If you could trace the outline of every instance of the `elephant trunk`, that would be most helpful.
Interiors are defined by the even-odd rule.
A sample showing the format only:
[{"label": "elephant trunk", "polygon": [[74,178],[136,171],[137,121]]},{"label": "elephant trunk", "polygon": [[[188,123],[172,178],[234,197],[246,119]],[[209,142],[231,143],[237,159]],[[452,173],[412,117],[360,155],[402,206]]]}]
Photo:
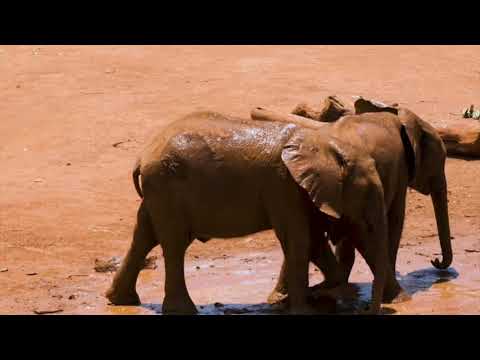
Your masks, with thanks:
[{"label": "elephant trunk", "polygon": [[447,190],[446,180],[443,173],[440,180],[432,190],[431,194],[436,220],[439,238],[442,251],[442,262],[438,258],[431,262],[433,266],[438,269],[446,269],[451,265],[453,256],[452,251],[450,231],[448,211]]}]

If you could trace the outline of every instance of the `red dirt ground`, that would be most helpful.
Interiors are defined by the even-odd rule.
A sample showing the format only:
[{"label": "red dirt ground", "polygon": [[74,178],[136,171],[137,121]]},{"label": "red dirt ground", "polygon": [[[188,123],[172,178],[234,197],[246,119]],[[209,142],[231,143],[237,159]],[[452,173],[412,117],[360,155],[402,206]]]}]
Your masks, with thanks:
[{"label": "red dirt ground", "polygon": [[[472,103],[480,106],[480,47],[476,46],[1,46],[0,51],[0,157],[3,167],[0,178],[0,272],[0,296],[0,314],[32,314],[34,309],[86,314],[157,313],[163,298],[163,262],[159,259],[157,271],[143,270],[137,289],[145,305],[141,307],[111,307],[103,296],[113,274],[95,273],[94,259],[124,255],[129,245],[139,199],[133,187],[130,173],[136,154],[154,131],[163,125],[194,110],[210,109],[247,118],[254,106],[264,106],[288,112],[300,101],[320,102],[325,96],[335,94],[343,98],[353,95],[400,103],[436,125],[452,123],[459,119],[461,110]],[[440,251],[431,201],[417,193],[409,191],[407,216],[398,266],[403,285],[414,295],[410,302],[387,306],[399,314],[480,314],[480,238],[480,162],[449,158],[446,166],[454,256],[453,268],[447,272],[435,272],[429,262]],[[206,244],[195,242],[189,250],[187,258],[187,283],[194,301],[203,307],[202,313],[260,313],[266,309],[264,302],[275,281],[281,263],[281,251],[272,232],[268,231],[239,239],[212,241]],[[351,281],[359,284],[364,299],[368,297],[370,275],[363,261],[358,259]],[[321,280],[321,274],[312,270],[312,282]],[[213,302],[224,302],[224,307],[214,307]],[[160,248],[151,253],[161,255]]]}]

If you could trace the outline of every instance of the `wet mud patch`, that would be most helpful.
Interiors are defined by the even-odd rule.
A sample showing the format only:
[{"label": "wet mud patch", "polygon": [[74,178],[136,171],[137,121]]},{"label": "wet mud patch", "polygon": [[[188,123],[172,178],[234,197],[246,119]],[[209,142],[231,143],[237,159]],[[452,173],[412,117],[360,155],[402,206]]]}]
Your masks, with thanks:
[{"label": "wet mud patch", "polygon": [[[285,313],[281,310],[267,303],[255,304],[233,304],[213,303],[215,304],[197,305],[198,315],[279,315]],[[145,304],[141,306],[156,314],[162,314],[162,304]]]},{"label": "wet mud patch", "polygon": [[[200,315],[287,315],[286,306],[270,305],[266,301],[276,282],[283,258],[281,248],[277,246],[266,250],[255,250],[243,249],[213,253],[209,256],[191,256],[186,259],[185,275],[188,289]],[[478,248],[478,240],[473,237],[456,237],[463,245],[454,251],[454,266],[446,270],[439,270],[429,266],[429,259],[414,253],[418,252],[432,256],[438,251],[436,242],[420,243],[400,249],[397,267],[397,280],[412,299],[402,302],[382,305],[382,314],[479,314],[480,289],[479,258],[478,254],[463,249]],[[86,313],[124,315],[161,315],[164,285],[163,259],[159,259],[157,270],[147,270],[140,273],[137,290],[142,302],[142,306],[115,306],[107,305],[107,300],[101,295],[109,286],[113,273],[98,274],[88,277],[73,278],[82,282],[84,289],[88,284],[96,286],[77,303],[75,309],[71,307],[65,308],[64,313]],[[371,300],[372,281],[373,277],[364,260],[358,253],[350,279],[350,292],[345,295],[338,296],[335,300],[318,297],[311,303],[317,310],[316,314],[334,314],[343,315],[358,314],[368,306]],[[310,286],[314,287],[323,281],[322,273],[311,264],[310,271]],[[75,291],[73,285],[69,290],[69,294]],[[412,244],[412,238],[404,241]]]}]

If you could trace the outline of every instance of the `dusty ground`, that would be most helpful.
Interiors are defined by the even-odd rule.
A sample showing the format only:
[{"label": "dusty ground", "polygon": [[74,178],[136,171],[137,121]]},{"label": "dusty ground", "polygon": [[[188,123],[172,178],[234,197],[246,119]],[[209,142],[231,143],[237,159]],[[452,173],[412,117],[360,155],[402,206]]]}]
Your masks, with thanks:
[{"label": "dusty ground", "polygon": [[[3,170],[0,174],[0,270],[0,282],[0,314],[32,314],[34,309],[49,310],[63,309],[63,313],[90,314],[155,313],[160,311],[163,294],[163,262],[158,260],[158,270],[143,270],[137,289],[144,303],[143,307],[111,307],[103,296],[113,275],[93,271],[94,259],[124,255],[129,244],[137,207],[139,202],[131,181],[130,170],[137,152],[156,128],[194,110],[209,109],[247,117],[252,107],[262,105],[289,112],[299,101],[318,102],[331,93],[346,97],[359,94],[379,100],[399,102],[435,124],[455,122],[463,108],[471,104],[480,105],[480,47],[470,46],[101,46],[1,46],[0,52],[0,158]],[[432,205],[428,199],[414,192],[408,193],[408,210],[398,267],[402,283],[413,295],[412,301],[388,307],[398,314],[480,314],[480,238],[480,161],[448,159],[446,168],[449,187],[451,224],[454,250],[454,265],[448,272],[436,272],[429,263],[439,251]],[[271,231],[231,240],[214,240],[207,244],[195,242],[189,250],[187,260],[187,282],[193,299],[204,313],[269,313],[269,307],[262,305],[273,285],[281,263],[280,249]],[[351,281],[360,287],[362,301],[367,299],[371,277],[363,260],[358,259]],[[312,268],[312,282],[321,281],[321,275]],[[154,249],[153,254],[161,255],[160,249]],[[215,301],[226,305],[215,307]]]}]

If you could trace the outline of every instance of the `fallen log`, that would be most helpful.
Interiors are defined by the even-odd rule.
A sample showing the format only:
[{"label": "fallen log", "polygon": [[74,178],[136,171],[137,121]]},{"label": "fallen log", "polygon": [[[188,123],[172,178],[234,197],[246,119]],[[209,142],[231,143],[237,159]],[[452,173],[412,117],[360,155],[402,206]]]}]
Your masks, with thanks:
[{"label": "fallen log", "polygon": [[451,125],[435,128],[444,142],[447,151],[447,155],[465,156],[472,157],[480,157],[480,122],[476,121],[462,119],[453,125]]}]

